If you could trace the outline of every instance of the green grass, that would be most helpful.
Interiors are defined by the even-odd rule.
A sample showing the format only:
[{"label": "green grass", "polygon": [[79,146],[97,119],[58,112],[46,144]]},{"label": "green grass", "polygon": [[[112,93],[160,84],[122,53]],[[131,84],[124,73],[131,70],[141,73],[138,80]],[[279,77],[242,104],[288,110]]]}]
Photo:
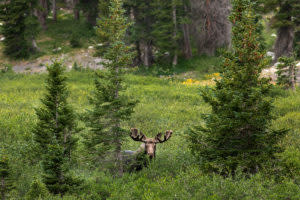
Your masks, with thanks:
[{"label": "green grass", "polygon": [[221,58],[217,57],[209,57],[204,55],[200,57],[194,57],[188,60],[180,59],[178,64],[174,67],[170,65],[170,66],[163,65],[161,64],[157,64],[149,68],[139,68],[135,73],[139,75],[145,75],[160,76],[158,77],[165,76],[175,76],[176,78],[183,79],[189,78],[198,79],[205,79],[205,75],[210,74],[216,72],[219,68],[221,62]]},{"label": "green grass", "polygon": [[[40,28],[40,31],[36,39],[40,52],[30,55],[29,60],[34,60],[42,56],[52,56],[62,54],[70,53],[74,52],[75,53],[81,48],[86,49],[90,46],[96,44],[95,31],[92,27],[87,24],[85,20],[87,20],[82,15],[79,21],[75,21],[72,14],[62,10],[58,10],[57,15],[57,22],[53,21],[50,15],[46,22],[48,27],[45,31]],[[76,39],[80,42],[81,46],[80,48],[72,48],[70,41],[73,34]],[[2,55],[0,54],[0,59],[7,62],[12,62],[12,60],[9,60],[6,56]],[[2,51],[4,45],[0,41],[0,51]],[[60,48],[62,49],[58,51],[54,51],[54,49]]]},{"label": "green grass", "polygon": [[[87,24],[84,17],[81,17],[79,21],[75,21],[72,14],[67,13],[62,11],[58,11],[58,15],[57,22],[53,22],[51,18],[47,18],[47,23],[48,29],[45,31],[41,31],[37,39],[37,43],[40,49],[41,49],[41,53],[32,56],[32,59],[42,55],[51,55],[65,53],[69,53],[75,50],[70,44],[70,40],[74,34],[80,43],[82,48],[88,48],[88,46],[95,44],[95,33],[94,29]],[[52,50],[59,48],[60,46],[61,50],[56,52]]]},{"label": "green grass", "polygon": [[[149,137],[154,136],[159,132],[171,129],[175,132],[168,142],[157,145],[157,157],[150,167],[145,169],[138,173],[126,174],[121,178],[115,178],[111,175],[104,172],[90,169],[85,161],[83,145],[79,143],[78,150],[74,153],[75,159],[72,171],[85,180],[84,187],[81,191],[74,191],[84,199],[99,199],[106,196],[112,199],[299,199],[300,189],[300,177],[287,176],[280,182],[276,182],[273,178],[263,174],[258,174],[250,178],[246,178],[241,175],[239,177],[225,179],[219,176],[203,174],[197,167],[197,163],[191,154],[185,141],[185,133],[189,127],[202,123],[201,114],[210,112],[210,107],[205,104],[199,94],[199,86],[187,86],[182,84],[182,78],[193,78],[199,80],[203,80],[206,74],[215,72],[210,66],[217,66],[221,61],[217,58],[200,57],[181,64],[163,75],[149,71],[139,71],[126,75],[127,95],[139,101],[131,120],[122,125],[127,128],[135,127],[141,130]],[[37,154],[32,136],[32,129],[36,121],[35,110],[40,104],[40,99],[44,93],[44,82],[47,74],[38,74],[30,75],[6,73],[0,75],[0,136],[1,146],[10,155],[11,163],[17,183],[16,188],[11,195],[20,198],[24,197],[30,186],[32,180],[40,177],[40,165],[35,156]],[[281,145],[290,147],[277,159],[284,164],[274,168],[280,170],[300,170],[300,164],[297,157],[300,151],[300,90],[294,93],[281,91],[275,96],[274,107],[274,114],[278,117],[273,121],[271,129],[289,128],[290,132]],[[89,108],[88,98],[93,88],[93,72],[89,71],[83,72],[72,71],[68,73],[68,86],[71,92],[69,101],[79,115]],[[124,142],[123,149],[136,150],[140,144],[132,140],[128,136],[128,140]],[[66,196],[65,199],[75,199],[74,196]],[[292,164],[293,168],[284,168]],[[45,199],[55,199],[55,197],[48,197]],[[79,137],[87,131],[83,130]]]}]

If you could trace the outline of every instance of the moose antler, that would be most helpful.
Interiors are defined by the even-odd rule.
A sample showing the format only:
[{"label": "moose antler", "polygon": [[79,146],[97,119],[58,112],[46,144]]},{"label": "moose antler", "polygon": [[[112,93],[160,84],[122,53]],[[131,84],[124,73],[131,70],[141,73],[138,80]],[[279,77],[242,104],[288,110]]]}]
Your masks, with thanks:
[{"label": "moose antler", "polygon": [[146,141],[146,137],[140,130],[140,134],[138,136],[138,130],[135,128],[131,128],[131,134],[130,136],[133,140],[138,141],[144,142]]},{"label": "moose antler", "polygon": [[162,135],[162,133],[158,133],[156,137],[155,136],[156,143],[162,143],[168,140],[172,135],[173,131],[171,130],[167,130],[164,136],[164,139],[162,140],[160,139]]}]

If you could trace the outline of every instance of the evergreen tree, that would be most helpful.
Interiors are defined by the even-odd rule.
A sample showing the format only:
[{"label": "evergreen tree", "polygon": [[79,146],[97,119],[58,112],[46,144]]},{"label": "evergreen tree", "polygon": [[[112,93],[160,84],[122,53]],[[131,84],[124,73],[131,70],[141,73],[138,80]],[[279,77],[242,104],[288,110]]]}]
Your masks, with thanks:
[{"label": "evergreen tree", "polygon": [[278,66],[277,64],[277,69],[276,73],[278,77],[277,78],[277,84],[287,89],[291,88],[291,89],[295,90],[296,84],[296,71],[297,71],[295,58],[292,56],[290,57],[281,57],[277,60],[281,63]]},{"label": "evergreen tree", "polygon": [[266,13],[273,12],[274,16],[272,20],[272,26],[277,29],[277,36],[275,46],[275,61],[280,57],[285,56],[292,56],[293,52],[293,43],[296,29],[300,26],[300,0],[257,0],[260,4],[260,8]]},{"label": "evergreen tree", "polygon": [[33,200],[45,198],[44,199],[49,195],[49,193],[45,185],[45,184],[38,180],[34,180],[31,184],[29,191],[26,193],[25,200]]},{"label": "evergreen tree", "polygon": [[103,57],[107,60],[102,64],[106,67],[107,72],[96,72],[95,89],[91,102],[93,109],[89,116],[89,125],[91,128],[91,132],[86,136],[86,140],[85,142],[88,149],[93,155],[96,160],[109,150],[113,150],[115,156],[117,168],[120,175],[122,174],[121,151],[122,140],[127,136],[127,131],[122,128],[121,123],[129,119],[134,107],[135,103],[121,92],[126,89],[124,86],[124,74],[126,69],[131,65],[134,54],[131,48],[124,43],[125,33],[129,25],[127,19],[124,15],[124,10],[122,7],[122,2],[119,0],[112,0],[109,9],[108,17],[102,17],[98,22],[98,27],[97,31],[100,38],[106,38],[109,45]]},{"label": "evergreen tree", "polygon": [[35,110],[38,117],[38,121],[34,130],[35,140],[39,146],[42,155],[43,181],[46,185],[49,191],[55,194],[59,194],[63,195],[69,188],[74,183],[68,173],[68,158],[70,160],[71,152],[75,147],[77,141],[74,137],[74,134],[79,130],[75,122],[75,116],[72,107],[68,104],[67,99],[68,95],[69,95],[66,84],[66,77],[64,74],[64,68],[60,62],[56,61],[47,68],[49,74],[46,81],[46,90],[47,92],[42,100],[42,106],[38,109]]},{"label": "evergreen tree", "polygon": [[7,156],[3,155],[0,155],[0,188],[1,200],[5,200],[8,192],[12,189],[13,189],[13,182],[11,178],[11,169],[10,169]]},{"label": "evergreen tree", "polygon": [[268,64],[257,40],[258,36],[257,25],[250,0],[234,0],[232,13],[230,19],[233,24],[232,32],[233,36],[232,41],[232,52],[228,52],[224,54],[224,60],[221,70],[221,79],[216,81],[216,87],[212,89],[206,89],[202,90],[202,96],[207,103],[212,106],[212,113],[204,117],[205,126],[199,126],[192,128],[188,137],[192,152],[201,162],[201,166],[204,170],[211,171],[220,172],[225,174],[232,173],[240,166],[244,172],[255,173],[264,162],[272,158],[274,153],[278,151],[277,142],[285,131],[272,131],[268,129],[272,118],[271,114],[272,102],[268,95],[270,88],[269,80],[260,77],[261,70]]},{"label": "evergreen tree", "polygon": [[153,37],[151,33],[153,29],[153,25],[154,21],[152,13],[154,8],[153,8],[151,0],[126,0],[125,5],[128,9],[128,13],[133,16],[134,23],[130,31],[130,36],[131,42],[136,44],[137,55],[137,59],[136,64],[142,64],[147,67],[151,66],[154,62],[153,49],[152,51],[153,43]]},{"label": "evergreen tree", "polygon": [[183,21],[184,14],[183,5],[183,0],[168,0],[164,1],[160,0],[153,0],[152,5],[153,9],[151,14],[152,14],[154,21],[153,25],[153,29],[151,32],[153,40],[154,46],[158,48],[158,57],[164,57],[163,61],[167,57],[171,58],[173,65],[177,65],[177,59],[179,51],[179,41],[182,37],[182,32],[180,28]]},{"label": "evergreen tree", "polygon": [[36,0],[15,0],[13,1],[1,1],[0,6],[0,20],[4,22],[1,32],[5,38],[4,42],[4,54],[5,54],[13,58],[25,58],[29,56],[31,46],[30,44],[33,40],[36,35],[37,30],[37,23],[35,23],[35,19],[32,14],[33,9],[36,4]]},{"label": "evergreen tree", "polygon": [[[131,0],[126,0],[125,6],[132,17],[132,20],[135,22],[130,30],[130,37],[132,42],[135,43],[138,53],[138,59],[137,64],[140,64],[142,60],[145,66],[150,66],[154,61],[162,61],[166,63],[176,65],[180,51],[180,47],[183,39],[184,39],[184,48],[187,48],[186,51],[190,51],[189,36],[188,27],[183,28],[183,25],[188,23],[188,11],[187,6],[188,2],[185,0],[168,0],[164,1],[160,0],[147,1]],[[191,57],[191,52],[188,52],[186,57]],[[153,56],[152,48],[157,50]],[[185,35],[183,35],[183,31],[185,31]]]},{"label": "evergreen tree", "polygon": [[2,2],[0,5],[0,19],[5,22],[2,29],[2,33],[5,38],[4,42],[4,53],[14,58],[23,58],[28,56],[29,47],[25,38],[25,25],[26,13],[29,8],[27,3],[23,0],[17,0],[13,1]]},{"label": "evergreen tree", "polygon": [[297,59],[300,59],[300,28],[298,28],[299,30],[295,33],[294,48],[294,49],[296,56]]},{"label": "evergreen tree", "polygon": [[94,26],[96,25],[96,20],[98,13],[99,10],[98,9],[99,0],[79,0],[79,7],[82,9],[86,16],[86,20],[89,25]]}]

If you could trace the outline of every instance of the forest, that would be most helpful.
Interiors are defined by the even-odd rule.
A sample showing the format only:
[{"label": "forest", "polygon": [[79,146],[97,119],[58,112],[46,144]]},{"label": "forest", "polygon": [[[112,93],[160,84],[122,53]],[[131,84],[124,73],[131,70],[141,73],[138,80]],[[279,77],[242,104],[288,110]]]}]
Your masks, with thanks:
[{"label": "forest", "polygon": [[22,199],[27,200],[132,200],[222,200],[229,199],[242,200],[300,200],[300,192],[300,0],[0,0],[0,200]]}]

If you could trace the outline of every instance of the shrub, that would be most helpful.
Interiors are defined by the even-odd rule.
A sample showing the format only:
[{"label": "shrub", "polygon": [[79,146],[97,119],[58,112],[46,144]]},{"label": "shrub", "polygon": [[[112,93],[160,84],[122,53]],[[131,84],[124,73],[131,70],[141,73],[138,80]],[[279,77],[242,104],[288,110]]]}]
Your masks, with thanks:
[{"label": "shrub", "polygon": [[277,80],[277,84],[281,86],[286,89],[292,88],[291,89],[295,90],[296,84],[296,80],[297,76],[296,73],[297,71],[295,59],[294,57],[281,57],[277,60],[281,63],[277,66],[277,71],[276,73],[278,77]]},{"label": "shrub", "polygon": [[81,41],[80,43],[80,38],[79,34],[72,33],[74,34],[71,35],[70,44],[72,48],[77,48],[82,46]]},{"label": "shrub", "polygon": [[45,185],[40,180],[36,179],[31,184],[30,189],[27,193],[25,197],[26,200],[30,200],[43,199],[49,195],[49,193]]},{"label": "shrub", "polygon": [[11,64],[2,64],[2,66],[0,66],[0,69],[2,73],[9,73],[13,72],[13,69]]}]

